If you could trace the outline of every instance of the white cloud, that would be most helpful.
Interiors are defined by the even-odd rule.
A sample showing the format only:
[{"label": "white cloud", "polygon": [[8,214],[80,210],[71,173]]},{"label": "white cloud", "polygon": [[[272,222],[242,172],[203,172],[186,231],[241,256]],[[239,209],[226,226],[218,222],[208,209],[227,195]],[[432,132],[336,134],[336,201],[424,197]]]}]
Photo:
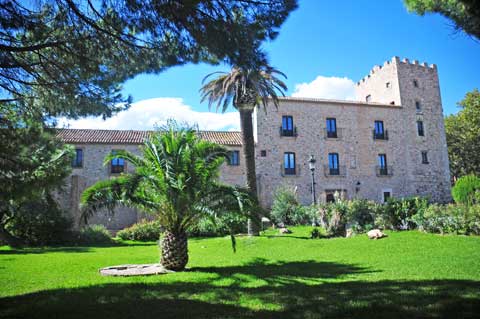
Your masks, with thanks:
[{"label": "white cloud", "polygon": [[238,112],[214,113],[215,112],[200,112],[193,110],[191,106],[184,104],[182,98],[154,98],[133,103],[129,109],[103,121],[100,117],[89,117],[77,120],[67,120],[63,118],[58,120],[58,126],[62,127],[88,129],[118,129],[149,130],[153,129],[155,125],[160,125],[165,124],[168,119],[174,119],[181,123],[198,124],[200,130],[239,130],[239,117]]},{"label": "white cloud", "polygon": [[327,77],[319,75],[316,79],[308,83],[295,84],[295,90],[292,96],[295,97],[323,98],[328,99],[351,100],[355,100],[355,83],[350,79],[346,77]]}]

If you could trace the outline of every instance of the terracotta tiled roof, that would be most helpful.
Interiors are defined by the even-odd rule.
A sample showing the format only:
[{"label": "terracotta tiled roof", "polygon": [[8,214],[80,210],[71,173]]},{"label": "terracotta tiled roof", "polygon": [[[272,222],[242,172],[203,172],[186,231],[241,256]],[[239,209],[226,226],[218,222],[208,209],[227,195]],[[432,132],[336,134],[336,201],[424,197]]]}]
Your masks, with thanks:
[{"label": "terracotta tiled roof", "polygon": [[369,102],[349,100],[324,99],[320,98],[295,97],[288,96],[282,97],[283,96],[279,97],[280,102],[281,101],[305,102],[319,104],[333,104],[350,105],[357,106],[378,107],[401,108],[401,105],[395,105],[376,102]]},{"label": "terracotta tiled roof", "polygon": [[236,145],[241,146],[242,144],[241,133],[237,131],[200,131],[200,137],[205,140],[213,142],[224,145],[232,145],[232,146]]},{"label": "terracotta tiled roof", "polygon": [[[155,131],[125,130],[111,130],[89,129],[58,129],[57,136],[66,143],[75,144],[75,143],[82,144],[141,144]],[[200,131],[200,135],[202,139],[224,145],[238,146],[242,145],[240,132],[236,131]]]}]

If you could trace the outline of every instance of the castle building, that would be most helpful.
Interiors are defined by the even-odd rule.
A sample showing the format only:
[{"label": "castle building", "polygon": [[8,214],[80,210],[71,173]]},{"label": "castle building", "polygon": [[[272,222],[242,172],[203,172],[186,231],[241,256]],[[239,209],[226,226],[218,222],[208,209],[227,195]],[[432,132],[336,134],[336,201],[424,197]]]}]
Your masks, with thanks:
[{"label": "castle building", "polygon": [[[375,66],[368,75],[356,84],[356,101],[333,100],[289,97],[281,98],[279,108],[270,107],[267,112],[261,109],[256,111],[254,119],[257,181],[260,203],[266,207],[271,206],[275,190],[282,186],[290,186],[296,189],[299,199],[303,204],[312,204],[312,172],[308,161],[315,157],[314,186],[317,202],[333,201],[333,195],[336,191],[344,198],[364,198],[382,202],[391,197],[425,196],[436,202],[450,202],[450,174],[437,67],[395,57],[380,66]],[[75,146],[76,152],[73,170],[61,199],[62,205],[78,217],[78,202],[82,190],[97,181],[133,169],[120,159],[103,166],[103,158],[112,151],[123,149],[139,153],[139,147],[151,132],[144,131],[82,130],[61,129],[58,134],[65,142]],[[231,161],[222,167],[221,180],[228,183],[243,185],[246,180],[239,132],[199,132],[202,138],[224,145],[232,151]],[[112,216],[101,214],[93,218],[90,223],[104,223],[109,229],[118,230],[135,222],[141,217],[139,212],[122,207]]]}]

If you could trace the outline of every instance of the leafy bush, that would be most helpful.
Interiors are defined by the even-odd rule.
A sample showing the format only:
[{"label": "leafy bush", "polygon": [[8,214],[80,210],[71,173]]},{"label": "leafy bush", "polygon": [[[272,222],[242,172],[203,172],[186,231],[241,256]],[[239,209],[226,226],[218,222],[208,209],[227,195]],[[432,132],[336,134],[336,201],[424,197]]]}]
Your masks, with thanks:
[{"label": "leafy bush", "polygon": [[372,201],[367,200],[363,199],[356,199],[347,202],[347,207],[346,216],[347,222],[355,232],[362,232],[370,230],[374,227],[375,220],[375,216],[381,209],[380,205]]},{"label": "leafy bush", "polygon": [[111,235],[104,225],[89,225],[84,227],[77,233],[75,237],[76,237],[75,241],[77,244],[86,245],[108,244],[113,242]]},{"label": "leafy bush", "polygon": [[59,208],[54,199],[48,194],[43,194],[41,197],[33,199],[15,207],[16,213],[12,219],[7,223],[6,228],[9,233],[18,238],[26,245],[49,245],[62,243],[69,235],[69,230],[71,226],[71,220],[67,218]]},{"label": "leafy bush", "polygon": [[318,216],[321,226],[325,228],[327,236],[345,236],[347,220],[348,205],[347,201],[338,199],[333,203],[318,204]]},{"label": "leafy bush", "polygon": [[412,220],[412,216],[423,211],[428,207],[428,203],[427,199],[418,197],[410,197],[412,198],[400,199],[390,198],[386,204],[384,204],[382,208],[377,211],[377,215],[375,219],[375,223],[378,227],[386,229],[388,228],[397,230],[406,229],[413,229],[416,225]]},{"label": "leafy bush", "polygon": [[462,177],[457,181],[452,189],[452,195],[456,203],[460,204],[469,205],[480,204],[480,178],[474,175],[468,175]]},{"label": "leafy bush", "polygon": [[289,187],[283,186],[277,189],[275,193],[272,207],[271,212],[271,217],[275,223],[282,223],[286,225],[297,225],[311,223],[311,217],[309,216],[310,210],[307,210],[299,204],[295,190]]},{"label": "leafy bush", "polygon": [[480,205],[474,205],[470,206],[464,205],[444,205],[432,204],[426,209],[413,216],[412,219],[416,224],[420,230],[428,232],[444,234],[450,233],[453,234],[462,234],[466,235],[473,234],[480,235]]},{"label": "leafy bush", "polygon": [[194,226],[188,231],[189,236],[198,237],[209,237],[224,236],[232,234],[243,233],[247,232],[246,231],[247,220],[246,216],[230,213],[226,213],[221,216],[217,216],[216,218],[203,218]]},{"label": "leafy bush", "polygon": [[155,241],[159,240],[162,229],[161,224],[157,221],[149,221],[143,220],[133,225],[118,232],[117,235],[120,238],[124,240],[150,241]]}]

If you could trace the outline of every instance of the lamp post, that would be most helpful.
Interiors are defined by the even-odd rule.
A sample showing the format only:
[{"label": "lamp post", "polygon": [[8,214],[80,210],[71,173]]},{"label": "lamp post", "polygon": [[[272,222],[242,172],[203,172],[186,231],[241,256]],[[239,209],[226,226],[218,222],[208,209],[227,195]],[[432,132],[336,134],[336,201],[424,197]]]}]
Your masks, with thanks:
[{"label": "lamp post", "polygon": [[309,161],[309,166],[311,173],[311,181],[312,199],[312,204],[315,205],[316,203],[316,195],[315,184],[316,186],[315,179],[315,165],[316,161],[314,155],[311,155]]}]

